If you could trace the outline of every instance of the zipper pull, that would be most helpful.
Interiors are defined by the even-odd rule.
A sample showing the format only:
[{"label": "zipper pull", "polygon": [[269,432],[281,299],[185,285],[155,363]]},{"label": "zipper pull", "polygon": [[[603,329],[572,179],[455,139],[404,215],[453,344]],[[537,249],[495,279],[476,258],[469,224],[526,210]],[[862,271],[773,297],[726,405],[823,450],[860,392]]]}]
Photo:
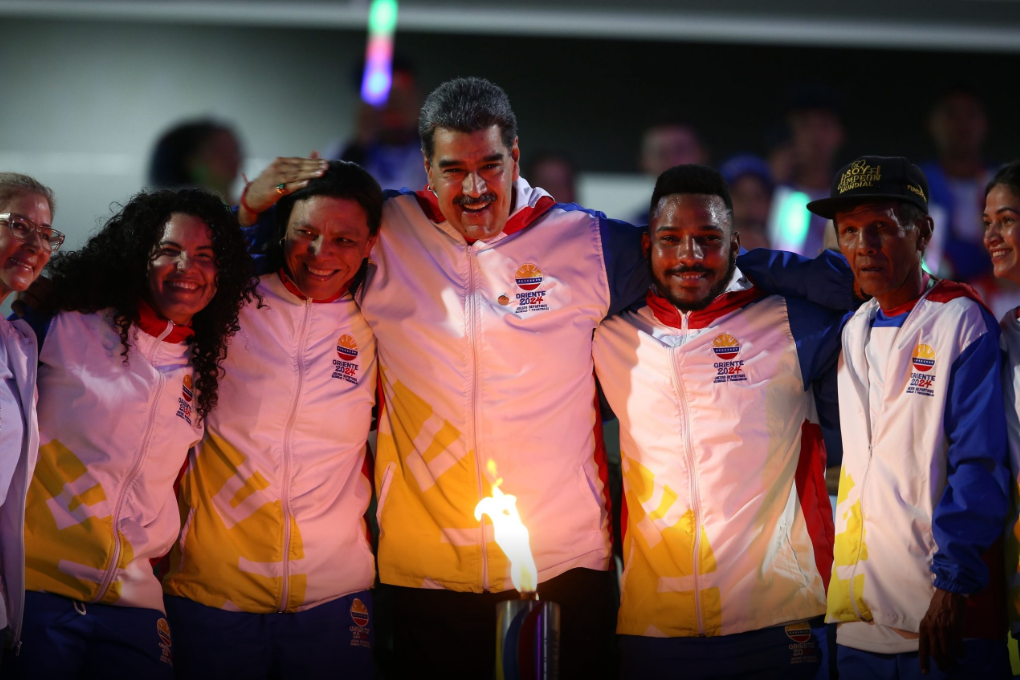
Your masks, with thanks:
[{"label": "zipper pull", "polygon": [[167,338],[174,329],[174,323],[168,320],[166,328],[163,330],[157,338],[157,342],[161,342],[165,340],[166,336]]},{"label": "zipper pull", "polygon": [[687,333],[689,329],[688,323],[689,325],[690,312],[681,313],[681,328],[682,332]]}]

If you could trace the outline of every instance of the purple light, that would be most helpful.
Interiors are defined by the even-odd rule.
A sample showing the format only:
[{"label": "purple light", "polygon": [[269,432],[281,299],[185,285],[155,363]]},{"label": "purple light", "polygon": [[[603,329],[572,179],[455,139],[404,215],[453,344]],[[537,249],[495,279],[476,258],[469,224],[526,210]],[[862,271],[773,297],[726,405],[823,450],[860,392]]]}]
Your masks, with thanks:
[{"label": "purple light", "polygon": [[397,0],[373,0],[369,13],[368,27],[369,37],[366,52],[366,60],[361,89],[362,101],[377,107],[386,103],[392,82],[392,59],[395,27],[397,18]]}]

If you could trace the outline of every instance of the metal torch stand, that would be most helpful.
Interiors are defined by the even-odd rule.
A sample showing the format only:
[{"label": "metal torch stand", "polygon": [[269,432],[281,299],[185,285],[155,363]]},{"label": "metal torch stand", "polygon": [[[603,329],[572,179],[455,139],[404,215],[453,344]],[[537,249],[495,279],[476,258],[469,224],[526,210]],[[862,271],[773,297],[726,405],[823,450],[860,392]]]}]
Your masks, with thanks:
[{"label": "metal torch stand", "polygon": [[556,603],[523,598],[498,603],[497,609],[496,680],[559,680],[560,609]]}]

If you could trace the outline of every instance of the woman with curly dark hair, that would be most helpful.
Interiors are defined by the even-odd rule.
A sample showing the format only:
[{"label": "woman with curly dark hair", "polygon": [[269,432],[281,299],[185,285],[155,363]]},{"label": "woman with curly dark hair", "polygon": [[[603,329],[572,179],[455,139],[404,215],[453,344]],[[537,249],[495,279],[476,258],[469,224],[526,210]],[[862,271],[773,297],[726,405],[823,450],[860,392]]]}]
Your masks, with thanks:
[{"label": "woman with curly dark hair", "polygon": [[[383,195],[378,183],[356,164],[334,161],[317,177],[280,200],[276,208],[276,233],[266,257],[269,268],[257,287],[266,304],[249,303],[241,313],[239,334],[224,365],[220,404],[207,420],[204,439],[193,453],[178,493],[184,525],[164,582],[166,611],[175,631],[175,666],[178,677],[316,678],[339,674],[346,678],[369,678],[373,676],[371,588],[374,578],[374,560],[364,518],[372,493],[366,449],[376,388],[375,341],[355,298],[381,223]],[[253,182],[251,194],[272,174],[272,169]]]},{"label": "woman with curly dark hair", "polygon": [[137,195],[79,251],[57,256],[49,263],[54,285],[43,310],[55,314],[41,338],[39,378],[39,459],[28,491],[25,530],[26,560],[26,603],[20,650],[6,655],[4,671],[14,677],[172,677],[170,628],[164,616],[160,586],[150,564],[168,552],[181,527],[173,486],[189,449],[202,438],[204,421],[215,406],[228,339],[237,331],[240,308],[256,296],[251,260],[233,215],[217,197],[199,190],[161,191]]}]

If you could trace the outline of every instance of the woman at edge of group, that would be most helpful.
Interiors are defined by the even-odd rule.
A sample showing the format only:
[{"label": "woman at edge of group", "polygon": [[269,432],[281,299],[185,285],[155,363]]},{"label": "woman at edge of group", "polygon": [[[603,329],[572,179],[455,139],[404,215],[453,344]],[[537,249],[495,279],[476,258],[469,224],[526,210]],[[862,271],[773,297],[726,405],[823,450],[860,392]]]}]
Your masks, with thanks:
[{"label": "woman at edge of group", "polygon": [[225,363],[219,405],[207,422],[203,443],[192,452],[179,494],[183,526],[164,583],[166,609],[175,632],[175,664],[177,677],[307,678],[336,676],[373,677],[371,589],[375,577],[374,560],[363,517],[372,495],[366,447],[376,389],[375,339],[354,300],[382,219],[383,194],[376,180],[354,163],[311,161],[311,178],[291,184],[292,193],[276,190],[288,175],[280,175],[281,158],[247,188],[242,203],[275,206],[276,237],[271,240],[258,290],[266,305],[248,304],[240,314],[240,332]]},{"label": "woman at edge of group", "polygon": [[161,589],[151,564],[169,551],[181,528],[173,486],[190,447],[202,438],[203,422],[216,405],[220,368],[242,304],[256,296],[251,259],[234,217],[217,197],[200,190],[162,191],[135,195],[81,250],[58,256],[50,263],[52,288],[37,312],[54,315],[45,326],[34,324],[39,338],[39,457],[28,492],[25,524],[26,602],[20,648],[5,655],[5,678],[173,677],[170,627],[164,617]]},{"label": "woman at edge of group", "polygon": [[[1000,322],[1001,331],[1000,342],[1004,352],[1003,369],[1003,393],[1006,410],[1010,467],[1012,476],[1012,492],[1013,514],[1006,533],[1007,587],[1007,607],[1011,630],[1015,638],[1020,637],[1020,519],[1017,514],[1020,510],[1020,306],[1007,312]],[[991,257],[995,276],[1020,284],[1020,160],[1016,160],[1004,166],[993,176],[986,189],[984,214],[984,244]]]},{"label": "woman at edge of group", "polygon": [[[37,396],[36,386],[38,355],[35,335],[23,321],[10,322],[0,317],[0,432],[0,585],[0,648],[17,645],[24,605],[24,541],[22,531],[24,523],[25,498],[38,453]],[[65,236],[51,227],[55,204],[52,190],[27,175],[1,172],[0,180],[0,303],[13,292],[23,292],[31,285],[63,242]]]}]

